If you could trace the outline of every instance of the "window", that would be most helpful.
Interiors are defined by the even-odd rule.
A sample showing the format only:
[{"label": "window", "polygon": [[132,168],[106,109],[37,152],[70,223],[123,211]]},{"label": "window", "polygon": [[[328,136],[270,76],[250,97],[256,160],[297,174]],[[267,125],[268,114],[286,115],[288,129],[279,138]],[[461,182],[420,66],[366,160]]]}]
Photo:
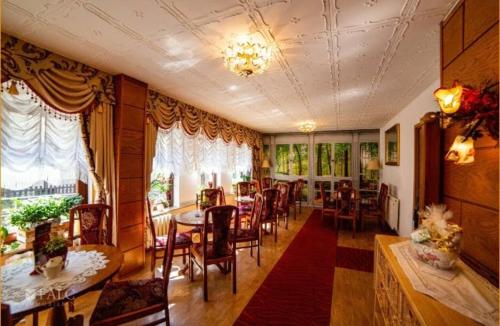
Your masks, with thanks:
[{"label": "window", "polygon": [[308,175],[308,144],[293,144],[292,147],[293,148],[292,155],[292,174],[298,176],[304,176]]},{"label": "window", "polygon": [[367,167],[369,162],[374,159],[378,159],[379,155],[378,150],[378,142],[361,142],[360,145],[360,189],[365,189],[376,190],[378,186],[379,176],[379,170],[368,170]]},{"label": "window", "polygon": [[276,156],[275,154],[276,162],[276,170],[275,172],[279,174],[289,175],[290,174],[289,165],[290,145],[288,144],[277,144],[276,147]]},{"label": "window", "polygon": [[332,171],[332,167],[331,162],[332,162],[331,151],[332,145],[328,143],[319,143],[315,145],[315,157],[314,155],[315,172],[316,176],[331,176]]},{"label": "window", "polygon": [[336,177],[351,177],[351,151],[352,147],[351,143],[335,143],[334,146],[334,159],[335,157],[334,172]]}]

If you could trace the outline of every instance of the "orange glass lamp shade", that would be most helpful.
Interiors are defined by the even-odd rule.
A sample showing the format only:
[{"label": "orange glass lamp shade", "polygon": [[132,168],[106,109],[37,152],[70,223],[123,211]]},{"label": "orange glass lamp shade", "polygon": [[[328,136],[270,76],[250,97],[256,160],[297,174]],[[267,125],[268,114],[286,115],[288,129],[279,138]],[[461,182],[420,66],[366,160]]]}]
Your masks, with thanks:
[{"label": "orange glass lamp shade", "polygon": [[475,151],[474,146],[474,141],[471,137],[466,138],[460,135],[455,138],[454,143],[453,143],[445,157],[445,160],[452,161],[456,164],[469,164],[474,162]]},{"label": "orange glass lamp shade", "polygon": [[434,93],[434,97],[437,99],[441,109],[444,113],[448,114],[452,114],[456,112],[460,108],[463,89],[462,85],[455,82],[452,88],[441,88],[437,89]]}]

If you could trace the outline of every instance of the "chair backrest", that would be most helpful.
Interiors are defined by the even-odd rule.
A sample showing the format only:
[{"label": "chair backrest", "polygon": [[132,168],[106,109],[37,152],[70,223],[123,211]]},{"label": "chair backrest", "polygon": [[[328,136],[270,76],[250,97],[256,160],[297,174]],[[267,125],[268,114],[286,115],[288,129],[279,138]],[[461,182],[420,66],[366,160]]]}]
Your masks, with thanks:
[{"label": "chair backrest", "polygon": [[10,306],[2,303],[1,306],[1,325],[10,326],[14,325],[14,324],[11,313],[10,312]]},{"label": "chair backrest", "polygon": [[146,204],[148,215],[148,223],[150,230],[152,239],[152,243],[153,249],[156,245],[156,233],[154,221],[152,216],[151,203],[149,197],[147,197],[146,200]]},{"label": "chair backrest", "polygon": [[380,210],[385,213],[385,205],[388,194],[388,185],[383,183],[382,183],[380,188],[378,200],[378,205]]},{"label": "chair backrest", "polygon": [[221,199],[221,205],[226,205],[225,192],[223,186],[219,186],[217,187],[220,191]]},{"label": "chair backrest", "polygon": [[251,182],[251,190],[255,191],[255,193],[261,193],[261,185],[259,181],[260,180],[254,179]]},{"label": "chair backrest", "polygon": [[324,207],[330,202],[331,197],[329,196],[327,196],[323,181],[322,183],[321,181],[320,184],[320,191],[322,203]]},{"label": "chair backrest", "polygon": [[302,179],[298,179],[296,183],[295,194],[296,192],[296,199],[297,201],[301,201],[302,197],[302,191],[304,187],[305,183],[306,182]]},{"label": "chair backrest", "polygon": [[236,191],[236,195],[239,196],[249,196],[251,191],[251,182],[242,181],[237,183]]},{"label": "chair backrest", "polygon": [[162,269],[164,288],[165,302],[168,302],[167,297],[168,299],[168,290],[170,271],[171,273],[172,262],[174,254],[175,242],[177,231],[177,223],[173,217],[169,222],[168,236],[162,264]]},{"label": "chair backrest", "polygon": [[274,219],[276,214],[279,196],[279,190],[274,188],[268,188],[263,190],[263,211],[261,217],[261,221],[265,221],[272,220]]},{"label": "chair backrest", "polygon": [[78,217],[79,221],[80,229],[79,231],[81,244],[103,244],[112,245],[112,207],[104,204],[81,204],[70,209],[69,229],[68,240],[73,243],[74,237],[74,226],[75,218]]},{"label": "chair backrest", "polygon": [[337,195],[337,207],[340,211],[340,214],[348,214],[354,212],[356,208],[356,191],[352,188],[339,188],[336,193]]},{"label": "chair backrest", "polygon": [[338,188],[351,188],[353,187],[352,180],[344,179],[338,181]]},{"label": "chair backrest", "polygon": [[262,179],[262,188],[263,190],[269,188],[273,187],[272,186],[272,178],[270,177],[265,177],[263,178]]},{"label": "chair backrest", "polygon": [[279,196],[278,205],[278,209],[282,211],[288,212],[289,194],[289,184],[285,183],[279,183],[278,186]]},{"label": "chair backrest", "polygon": [[251,221],[250,225],[251,229],[256,230],[260,229],[259,228],[263,210],[263,197],[260,193],[256,193],[258,194],[255,194],[253,206],[251,214]]},{"label": "chair backrest", "polygon": [[297,196],[296,198],[296,194],[297,195],[296,191],[297,185],[297,181],[292,181],[288,182],[288,184],[289,189],[288,190],[288,204],[295,204]]},{"label": "chair backrest", "polygon": [[199,204],[201,209],[205,209],[216,206],[221,205],[223,205],[223,195],[220,188],[206,188],[201,191],[200,202]]},{"label": "chair backrest", "polygon": [[[213,252],[210,258],[215,259],[229,256],[235,254],[236,246],[236,241],[230,241],[231,238],[235,239],[239,226],[239,212],[237,207],[232,205],[224,205],[222,206],[217,206],[209,208],[205,212],[204,229],[208,230],[211,224],[212,230],[212,238]],[[208,232],[203,232],[203,247],[204,257],[207,257],[208,239]],[[231,223],[234,218],[234,228],[231,230]],[[232,237],[229,233],[233,233]],[[210,224],[210,217],[212,222]]]}]

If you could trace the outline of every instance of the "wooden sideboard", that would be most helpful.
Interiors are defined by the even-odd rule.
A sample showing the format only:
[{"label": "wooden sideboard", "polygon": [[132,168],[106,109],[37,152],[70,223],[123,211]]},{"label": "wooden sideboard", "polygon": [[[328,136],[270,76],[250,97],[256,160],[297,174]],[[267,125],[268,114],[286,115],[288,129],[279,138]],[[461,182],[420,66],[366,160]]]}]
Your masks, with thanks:
[{"label": "wooden sideboard", "polygon": [[412,285],[399,264],[389,245],[407,240],[407,238],[383,235],[377,235],[375,239],[375,257],[374,280],[375,291],[374,318],[374,325],[480,325],[477,322],[442,304],[436,300],[428,296],[413,289]]}]

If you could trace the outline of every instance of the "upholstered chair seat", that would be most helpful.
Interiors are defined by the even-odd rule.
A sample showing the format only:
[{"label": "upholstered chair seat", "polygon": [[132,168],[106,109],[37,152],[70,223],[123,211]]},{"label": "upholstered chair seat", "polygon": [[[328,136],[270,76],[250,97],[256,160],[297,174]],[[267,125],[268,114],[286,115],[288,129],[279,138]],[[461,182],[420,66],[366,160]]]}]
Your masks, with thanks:
[{"label": "upholstered chair seat", "polygon": [[[178,233],[176,236],[175,245],[178,246],[190,245],[192,242],[191,237],[191,233],[189,232],[181,232],[183,233]],[[162,235],[164,236],[157,236],[156,239],[156,246],[158,249],[163,248],[165,247],[168,241],[168,236],[166,235]]]}]

